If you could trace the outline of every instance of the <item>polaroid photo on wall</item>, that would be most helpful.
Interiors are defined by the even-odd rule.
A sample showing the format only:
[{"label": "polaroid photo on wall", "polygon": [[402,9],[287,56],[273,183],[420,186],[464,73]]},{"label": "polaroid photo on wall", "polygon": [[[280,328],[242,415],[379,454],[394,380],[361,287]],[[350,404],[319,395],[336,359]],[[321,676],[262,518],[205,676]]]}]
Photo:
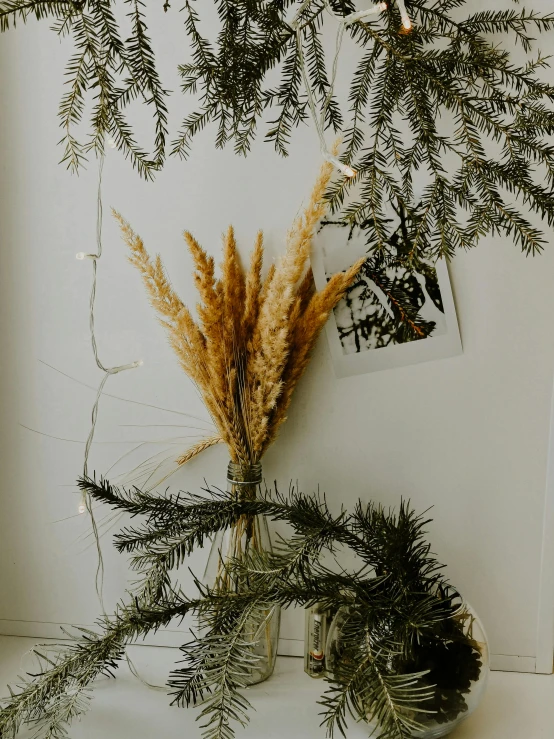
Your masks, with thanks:
[{"label": "polaroid photo on wall", "polygon": [[406,254],[411,245],[407,224],[402,222],[390,238],[385,251],[368,251],[369,230],[365,227],[327,219],[321,222],[314,240],[311,259],[315,282],[318,289],[323,288],[332,274],[345,270],[363,256],[368,256],[358,276],[327,322],[326,331],[336,376],[344,377],[456,356],[463,353],[447,265],[443,259],[436,262],[422,254],[417,260],[406,260]]}]

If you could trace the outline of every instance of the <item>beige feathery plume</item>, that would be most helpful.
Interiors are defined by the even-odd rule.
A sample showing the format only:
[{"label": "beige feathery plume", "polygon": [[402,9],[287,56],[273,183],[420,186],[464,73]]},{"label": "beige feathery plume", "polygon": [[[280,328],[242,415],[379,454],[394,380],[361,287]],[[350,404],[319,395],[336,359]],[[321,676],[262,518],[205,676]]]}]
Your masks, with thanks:
[{"label": "beige feathery plume", "polygon": [[304,213],[296,220],[287,238],[287,247],[284,255],[278,262],[271,280],[268,285],[262,311],[265,317],[260,316],[260,327],[262,331],[266,322],[270,326],[278,324],[287,313],[290,308],[294,296],[293,291],[303,274],[310,255],[311,241],[315,227],[327,209],[328,205],[324,197],[333,169],[332,165],[325,162],[321,168],[319,175]]},{"label": "beige feathery plume", "polygon": [[300,303],[301,308],[301,312],[304,312],[315,290],[315,284],[311,266],[306,273],[298,289],[297,295],[297,299]]},{"label": "beige feathery plume", "polygon": [[195,265],[194,280],[201,300],[200,307],[202,311],[201,317],[204,333],[209,333],[211,327],[216,321],[221,320],[221,306],[216,286],[214,257],[208,256],[190,232],[185,231],[184,236]]},{"label": "beige feathery plume", "polygon": [[160,322],[167,327],[169,333],[170,343],[177,355],[183,368],[192,378],[196,382],[201,382],[201,369],[194,361],[194,356],[202,353],[204,340],[188,309],[181,301],[172,288],[166,275],[159,255],[152,261],[145,248],[142,240],[132,229],[119,213],[113,211],[114,216],[119,222],[124,240],[130,248],[131,254],[128,260],[139,269],[152,304],[163,317]]},{"label": "beige feathery plume", "polygon": [[288,358],[289,347],[290,317],[295,299],[295,289],[303,273],[310,254],[311,238],[316,225],[328,208],[323,198],[333,170],[332,165],[325,162],[321,169],[309,202],[302,216],[297,219],[288,237],[285,254],[278,263],[259,313],[259,317],[254,334],[253,345],[254,353],[249,359],[248,372],[252,380],[252,416],[254,427],[252,434],[252,447],[256,456],[261,455],[268,433],[268,419],[283,391],[282,374]]},{"label": "beige feathery plume", "polygon": [[[267,299],[275,274],[276,270],[276,266],[275,262],[272,262],[269,267],[268,271],[265,278],[262,283],[259,300],[259,306],[258,315],[263,305]],[[253,340],[255,331],[253,333]]]},{"label": "beige feathery plume", "polygon": [[202,390],[206,383],[208,372],[203,362],[198,362],[198,358],[204,356],[205,340],[188,309],[184,305],[177,315],[170,320],[162,320],[161,322],[167,329],[170,343],[182,366],[185,371]]},{"label": "beige feathery plume", "polygon": [[183,234],[195,265],[194,279],[201,300],[197,305],[197,312],[201,322],[202,331],[206,342],[206,350],[204,359],[207,370],[211,378],[211,389],[213,397],[223,404],[228,395],[227,372],[225,353],[222,349],[225,339],[224,314],[224,302],[221,286],[217,281],[214,274],[215,268],[213,257],[209,257],[191,233],[187,231]]},{"label": "beige feathery plume", "polygon": [[270,287],[276,271],[276,266],[273,261],[270,266],[265,279],[263,282],[262,291],[262,295],[266,295]]},{"label": "beige feathery plume", "polygon": [[221,280],[225,305],[225,315],[226,325],[230,336],[234,338],[234,345],[241,346],[242,317],[245,300],[245,279],[239,256],[233,227],[229,226],[223,240],[223,251],[222,274]]},{"label": "beige feathery plume", "polygon": [[290,335],[294,336],[295,328],[300,317],[303,314],[307,307],[311,298],[315,291],[315,285],[311,268],[309,268],[304,277],[298,289],[293,307],[290,314],[289,325]]},{"label": "beige feathery plume", "polygon": [[271,421],[270,432],[264,443],[262,454],[274,440],[280,427],[285,420],[295,388],[308,366],[314,346],[331,312],[341,299],[359,271],[366,258],[360,258],[347,272],[335,274],[329,281],[323,290],[313,295],[305,311],[296,324],[291,341],[291,349],[288,362],[283,375],[284,390],[279,400]]},{"label": "beige feathery plume", "polygon": [[257,320],[260,304],[260,299],[262,287],[262,279],[261,275],[263,262],[263,233],[259,230],[251,257],[250,267],[246,276],[245,285],[245,299],[243,323],[245,337],[249,340]]},{"label": "beige feathery plume", "polygon": [[224,340],[221,345],[226,363],[226,371],[227,391],[225,401],[228,410],[227,415],[240,437],[245,440],[245,453],[249,443],[249,425],[245,420],[245,413],[249,398],[246,386],[244,360],[244,337],[243,315],[245,300],[245,278],[238,252],[233,226],[229,226],[223,238],[223,256],[221,281],[224,307]]},{"label": "beige feathery plume", "polygon": [[321,168],[309,201],[302,215],[297,219],[288,235],[288,243],[285,261],[289,253],[296,256],[291,267],[291,277],[297,281],[303,273],[306,264],[309,258],[313,234],[317,224],[327,211],[328,203],[325,199],[325,194],[333,172],[333,165],[325,161]]},{"label": "beige feathery plume", "polygon": [[120,225],[123,238],[131,252],[128,260],[138,268],[142,275],[144,283],[153,305],[161,314],[171,319],[175,317],[184,306],[182,302],[172,289],[165,275],[159,255],[153,264],[144,246],[142,239],[133,231],[128,222],[126,222],[118,212],[112,209],[112,213]]}]

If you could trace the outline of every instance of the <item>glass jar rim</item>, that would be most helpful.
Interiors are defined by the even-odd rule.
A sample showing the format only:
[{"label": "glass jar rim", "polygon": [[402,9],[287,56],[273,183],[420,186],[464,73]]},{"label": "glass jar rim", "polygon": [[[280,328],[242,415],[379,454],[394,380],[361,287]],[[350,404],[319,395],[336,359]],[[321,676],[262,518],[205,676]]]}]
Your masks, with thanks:
[{"label": "glass jar rim", "polygon": [[262,466],[260,462],[254,463],[252,464],[230,461],[228,465],[227,474],[227,481],[234,485],[254,485],[262,483]]}]

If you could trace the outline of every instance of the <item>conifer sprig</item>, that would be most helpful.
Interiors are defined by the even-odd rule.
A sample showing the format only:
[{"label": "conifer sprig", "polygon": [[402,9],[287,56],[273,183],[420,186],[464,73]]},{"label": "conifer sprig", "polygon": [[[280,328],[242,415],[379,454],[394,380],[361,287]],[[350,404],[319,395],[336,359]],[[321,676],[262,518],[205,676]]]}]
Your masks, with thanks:
[{"label": "conifer sprig", "polygon": [[14,688],[10,688],[10,698],[2,701],[0,705],[0,736],[10,739],[16,736],[21,728],[27,724],[33,725],[35,730],[34,736],[49,739],[62,739],[67,737],[67,728],[70,723],[88,710],[93,682],[99,675],[111,675],[125,655],[125,646],[140,637],[170,623],[174,619],[182,619],[189,612],[198,606],[198,601],[190,601],[174,593],[171,602],[162,601],[157,604],[145,594],[128,604],[120,604],[114,616],[100,618],[97,630],[76,629],[64,635],[74,640],[68,645],[41,649],[34,651],[38,661],[38,671],[28,675],[26,679]]},{"label": "conifer sprig", "polygon": [[[167,91],[162,85],[156,66],[153,48],[147,30],[143,0],[124,0],[130,27],[130,36],[123,40],[115,12],[116,2],[102,0],[1,0],[0,5],[0,31],[6,31],[20,21],[25,23],[30,18],[49,19],[53,30],[60,36],[72,35],[75,48],[66,66],[65,75],[66,92],[62,96],[59,109],[60,125],[63,132],[61,143],[64,148],[62,160],[70,170],[77,171],[86,162],[88,152],[102,153],[109,137],[117,147],[144,178],[151,179],[163,165],[166,154],[167,122]],[[147,154],[137,141],[132,127],[127,119],[125,109],[136,98],[153,109],[155,138],[152,156]],[[82,121],[88,101],[91,106],[90,133],[84,140],[76,130]]]},{"label": "conifer sprig", "polygon": [[[316,603],[335,612],[341,608],[341,646],[332,663],[331,684],[321,700],[323,721],[330,736],[335,728],[344,733],[348,711],[360,720],[376,719],[386,739],[406,739],[441,698],[424,671],[410,668],[423,642],[426,649],[457,644],[452,669],[465,675],[453,711],[464,710],[463,695],[481,670],[479,645],[462,630],[463,616],[456,592],[447,584],[423,534],[428,519],[417,515],[403,502],[397,513],[374,505],[359,504],[352,512],[331,513],[322,495],[305,495],[292,488],[285,495],[270,489],[256,500],[230,500],[226,494],[208,487],[201,495],[186,493],[157,497],[151,493],[114,487],[106,480],[83,479],[80,483],[94,499],[144,519],[137,528],[123,530],[116,538],[122,549],[147,560],[151,569],[134,599],[119,606],[114,616],[101,618],[98,631],[73,632],[76,642],[39,655],[40,671],[25,678],[0,708],[0,736],[13,739],[26,722],[34,724],[37,739],[60,739],[66,736],[69,723],[88,709],[93,680],[100,674],[111,674],[124,656],[125,645],[176,620],[195,613],[200,630],[182,648],[185,664],[177,667],[170,676],[169,691],[178,705],[201,704],[198,716],[204,739],[233,739],[236,724],[246,725],[250,704],[242,691],[258,661],[253,630],[260,630],[278,606],[309,606]],[[290,524],[294,533],[271,553],[252,550],[247,556],[225,562],[231,580],[241,580],[241,590],[226,591],[197,582],[193,599],[172,586],[171,573],[209,535],[230,524],[235,517],[260,514]],[[347,546],[360,560],[358,569],[329,569],[323,555],[339,546]],[[165,559],[158,554],[169,534],[174,541],[188,542],[180,556]]]},{"label": "conifer sprig", "polygon": [[[202,7],[193,0],[185,0],[182,10],[183,27],[190,46],[189,58],[178,67],[184,94],[198,96],[201,107],[188,115],[170,146],[173,153],[187,158],[197,133],[212,123],[218,148],[232,142],[237,152],[246,155],[267,111],[270,122],[265,137],[285,156],[295,128],[308,117],[308,104],[300,65],[303,57],[316,108],[325,113],[325,126],[344,132],[343,160],[357,172],[357,177],[335,184],[330,193],[333,206],[354,222],[372,222],[372,248],[383,249],[391,233],[385,204],[390,201],[395,209],[404,208],[411,219],[422,205],[422,216],[412,251],[451,257],[456,249],[472,247],[487,234],[508,236],[528,255],[542,250],[547,240],[539,222],[553,226],[554,148],[549,141],[554,129],[554,86],[542,78],[549,58],[539,53],[520,66],[512,60],[508,44],[520,44],[526,54],[533,52],[535,35],[553,30],[554,15],[524,9],[488,10],[462,16],[467,0],[405,0],[413,28],[405,34],[396,1],[391,0],[385,12],[350,24],[345,37],[358,58],[348,94],[348,111],[341,110],[330,88],[332,65],[321,43],[326,26],[356,10],[352,0],[232,0],[214,0],[219,16],[219,29],[211,39],[202,34]],[[57,34],[72,34],[75,48],[66,67],[66,89],[59,108],[65,163],[77,171],[91,149],[101,151],[108,136],[144,177],[151,178],[164,164],[167,134],[167,92],[158,75],[143,0],[124,0],[132,35],[124,42],[117,18],[116,0],[0,0],[0,31],[30,19],[49,20]],[[152,108],[156,130],[153,153],[149,155],[137,140],[125,114],[128,104],[138,98]],[[92,104],[91,135],[84,142],[76,132],[90,98]],[[298,35],[290,22],[300,10]]]}]

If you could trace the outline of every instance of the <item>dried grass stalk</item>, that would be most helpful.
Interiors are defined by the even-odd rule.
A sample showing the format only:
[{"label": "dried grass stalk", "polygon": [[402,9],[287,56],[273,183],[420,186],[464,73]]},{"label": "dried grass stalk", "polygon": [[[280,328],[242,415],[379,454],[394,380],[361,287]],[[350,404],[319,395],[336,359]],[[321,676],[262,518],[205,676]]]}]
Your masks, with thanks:
[{"label": "dried grass stalk", "polygon": [[230,226],[223,238],[223,259],[220,278],[216,279],[214,261],[188,231],[184,235],[194,262],[194,279],[200,298],[197,323],[171,286],[159,257],[151,260],[141,240],[119,214],[114,213],[120,224],[123,237],[130,250],[130,261],[140,272],[151,300],[169,334],[170,342],[183,368],[197,386],[218,431],[217,435],[200,441],[178,459],[181,465],[206,448],[222,441],[227,444],[232,460],[248,464],[258,462],[284,422],[296,385],[307,367],[315,343],[329,315],[354,279],[363,259],[347,271],[333,276],[322,291],[316,292],[311,271],[307,266],[315,227],[327,210],[324,195],[332,173],[332,165],[324,163],[306,209],[289,232],[284,256],[269,268],[266,278],[262,280],[263,236],[258,234],[246,275],[241,265],[234,232]]},{"label": "dried grass stalk", "polygon": [[314,346],[331,312],[344,295],[346,291],[355,278],[365,259],[362,258],[344,273],[335,274],[327,284],[324,290],[314,294],[297,321],[291,336],[289,360],[283,372],[283,390],[273,414],[269,434],[262,449],[262,454],[274,440],[281,425],[286,420],[286,416],[292,397],[295,388],[308,366]]},{"label": "dried grass stalk", "polygon": [[177,464],[181,466],[185,464],[200,453],[213,446],[224,442],[223,438],[218,434],[216,434],[203,439],[189,448],[182,456],[177,459]]}]

